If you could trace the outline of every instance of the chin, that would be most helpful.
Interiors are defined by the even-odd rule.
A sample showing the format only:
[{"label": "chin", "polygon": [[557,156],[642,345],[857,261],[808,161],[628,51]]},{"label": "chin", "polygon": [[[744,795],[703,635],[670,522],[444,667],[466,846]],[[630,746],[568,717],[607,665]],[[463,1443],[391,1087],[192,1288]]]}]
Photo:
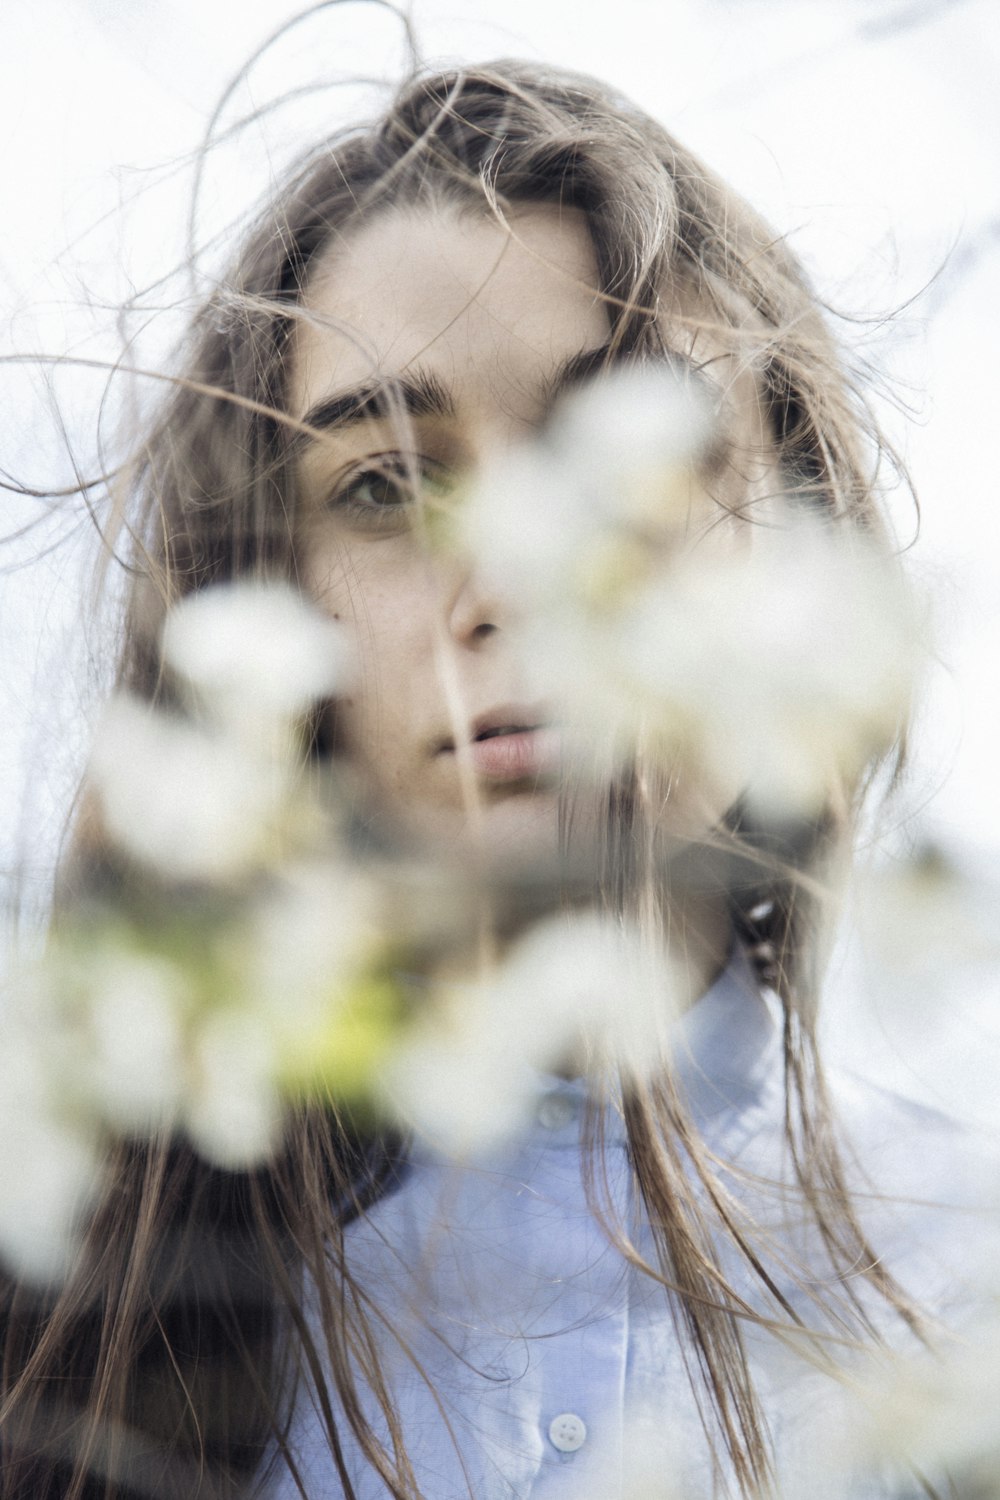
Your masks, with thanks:
[{"label": "chin", "polygon": [[523,792],[507,791],[502,797],[486,796],[474,814],[460,808],[434,806],[408,810],[399,827],[403,840],[412,852],[434,861],[466,868],[488,878],[494,877],[502,882],[522,880],[529,884],[545,884],[559,875],[565,861],[560,852],[559,798],[555,790],[527,789]]}]

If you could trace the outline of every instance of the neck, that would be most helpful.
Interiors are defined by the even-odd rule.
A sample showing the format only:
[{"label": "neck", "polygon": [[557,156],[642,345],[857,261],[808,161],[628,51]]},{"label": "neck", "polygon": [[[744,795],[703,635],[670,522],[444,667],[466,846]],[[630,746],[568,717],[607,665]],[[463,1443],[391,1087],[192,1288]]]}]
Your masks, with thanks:
[{"label": "neck", "polygon": [[676,962],[679,990],[677,1004],[686,1010],[703,996],[719,976],[728,961],[733,941],[732,925],[725,896],[709,897],[703,892],[684,892],[679,898],[673,895],[666,898],[663,918],[665,939],[671,956]]}]

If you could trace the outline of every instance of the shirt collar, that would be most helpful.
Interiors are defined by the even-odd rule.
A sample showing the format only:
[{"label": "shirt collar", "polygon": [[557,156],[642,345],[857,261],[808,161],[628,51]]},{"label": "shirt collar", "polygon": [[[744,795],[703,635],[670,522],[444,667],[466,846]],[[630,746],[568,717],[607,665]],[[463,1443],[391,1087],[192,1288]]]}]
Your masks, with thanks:
[{"label": "shirt collar", "polygon": [[680,1019],[675,1054],[675,1068],[682,1091],[695,1118],[704,1120],[727,1110],[743,1111],[758,1100],[773,1077],[780,1054],[780,1002],[772,991],[764,991],[744,950],[737,944],[726,967],[700,1000]]},{"label": "shirt collar", "polygon": [[[677,1022],[672,1064],[680,1092],[698,1128],[713,1135],[736,1115],[750,1127],[756,1106],[780,1072],[781,1036],[779,1023],[780,1003],[771,991],[764,991],[744,950],[736,944],[727,964],[708,990]],[[529,1141],[542,1148],[579,1148],[589,1085],[586,1078],[571,1079],[529,1071],[526,1093],[530,1100],[526,1134],[507,1144],[521,1150]],[[621,1109],[612,1102],[606,1108],[602,1136],[606,1145],[626,1145],[627,1133]],[[410,1145],[411,1161],[440,1159],[439,1151],[432,1142],[417,1137]]]},{"label": "shirt collar", "polygon": [[[781,1037],[779,1022],[780,1002],[772,992],[763,990],[745,950],[736,945],[726,966],[706,992],[677,1022],[673,1061],[678,1086],[696,1124],[703,1128],[729,1114],[747,1119],[780,1073]],[[578,1145],[579,1126],[588,1086],[585,1078],[567,1079],[543,1075],[538,1078],[538,1098],[533,1133],[546,1145]],[[620,1110],[612,1106],[607,1111],[603,1135],[607,1144],[626,1144],[626,1131]]]}]

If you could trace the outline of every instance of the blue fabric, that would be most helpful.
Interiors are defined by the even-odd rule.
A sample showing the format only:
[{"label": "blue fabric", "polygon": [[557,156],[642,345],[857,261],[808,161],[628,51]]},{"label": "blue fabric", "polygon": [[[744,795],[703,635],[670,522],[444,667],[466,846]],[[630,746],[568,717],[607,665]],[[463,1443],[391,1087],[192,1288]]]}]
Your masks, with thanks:
[{"label": "blue fabric", "polygon": [[[581,1133],[585,1101],[583,1082],[540,1079],[536,1119],[517,1140],[462,1167],[419,1148],[399,1189],[348,1231],[352,1267],[383,1316],[378,1345],[422,1495],[434,1500],[609,1500],[653,1493],[699,1500],[713,1493],[710,1453],[685,1365],[685,1338],[670,1298],[656,1281],[630,1264],[586,1201]],[[720,1180],[763,1232],[767,1267],[806,1322],[823,1323],[801,1284],[803,1266],[814,1278],[829,1279],[829,1263],[794,1185],[785,1141],[782,1048],[776,1001],[761,995],[746,960],[739,956],[683,1021],[677,1052],[678,1075],[704,1143],[721,1162]],[[909,1292],[937,1312],[961,1297],[956,1271],[969,1240],[969,1222],[943,1205],[967,1205],[974,1191],[957,1167],[961,1137],[940,1116],[843,1077],[834,1091],[854,1149],[854,1183],[872,1240]],[[837,1452],[836,1389],[772,1335],[749,1325],[748,1346],[787,1495],[865,1500],[910,1493],[904,1482],[860,1474],[824,1483],[816,1455],[824,1445]],[[606,1110],[603,1164],[609,1206],[645,1256],[656,1260],[650,1229],[634,1198],[623,1122],[617,1110]],[[296,1403],[290,1443],[310,1498],[328,1500],[342,1494],[313,1393],[303,1388]],[[359,1500],[385,1500],[385,1486],[363,1461],[344,1422],[345,1456]],[[775,1312],[738,1251],[720,1248],[728,1276],[755,1309]],[[580,1418],[586,1435],[573,1451],[561,1451],[551,1434],[555,1417]],[[269,1496],[289,1500],[300,1491],[280,1463]],[[874,1294],[862,1291],[872,1316],[886,1325],[898,1323]],[[375,1401],[366,1407],[377,1433],[384,1430]]]}]

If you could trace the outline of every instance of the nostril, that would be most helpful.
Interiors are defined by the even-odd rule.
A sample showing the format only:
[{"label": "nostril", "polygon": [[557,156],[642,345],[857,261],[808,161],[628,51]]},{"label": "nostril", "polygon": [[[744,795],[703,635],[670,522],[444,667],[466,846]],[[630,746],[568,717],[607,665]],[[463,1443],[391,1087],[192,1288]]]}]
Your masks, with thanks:
[{"label": "nostril", "polygon": [[485,639],[498,631],[499,627],[492,623],[488,622],[482,622],[474,628],[472,635],[474,639],[481,640]]}]

